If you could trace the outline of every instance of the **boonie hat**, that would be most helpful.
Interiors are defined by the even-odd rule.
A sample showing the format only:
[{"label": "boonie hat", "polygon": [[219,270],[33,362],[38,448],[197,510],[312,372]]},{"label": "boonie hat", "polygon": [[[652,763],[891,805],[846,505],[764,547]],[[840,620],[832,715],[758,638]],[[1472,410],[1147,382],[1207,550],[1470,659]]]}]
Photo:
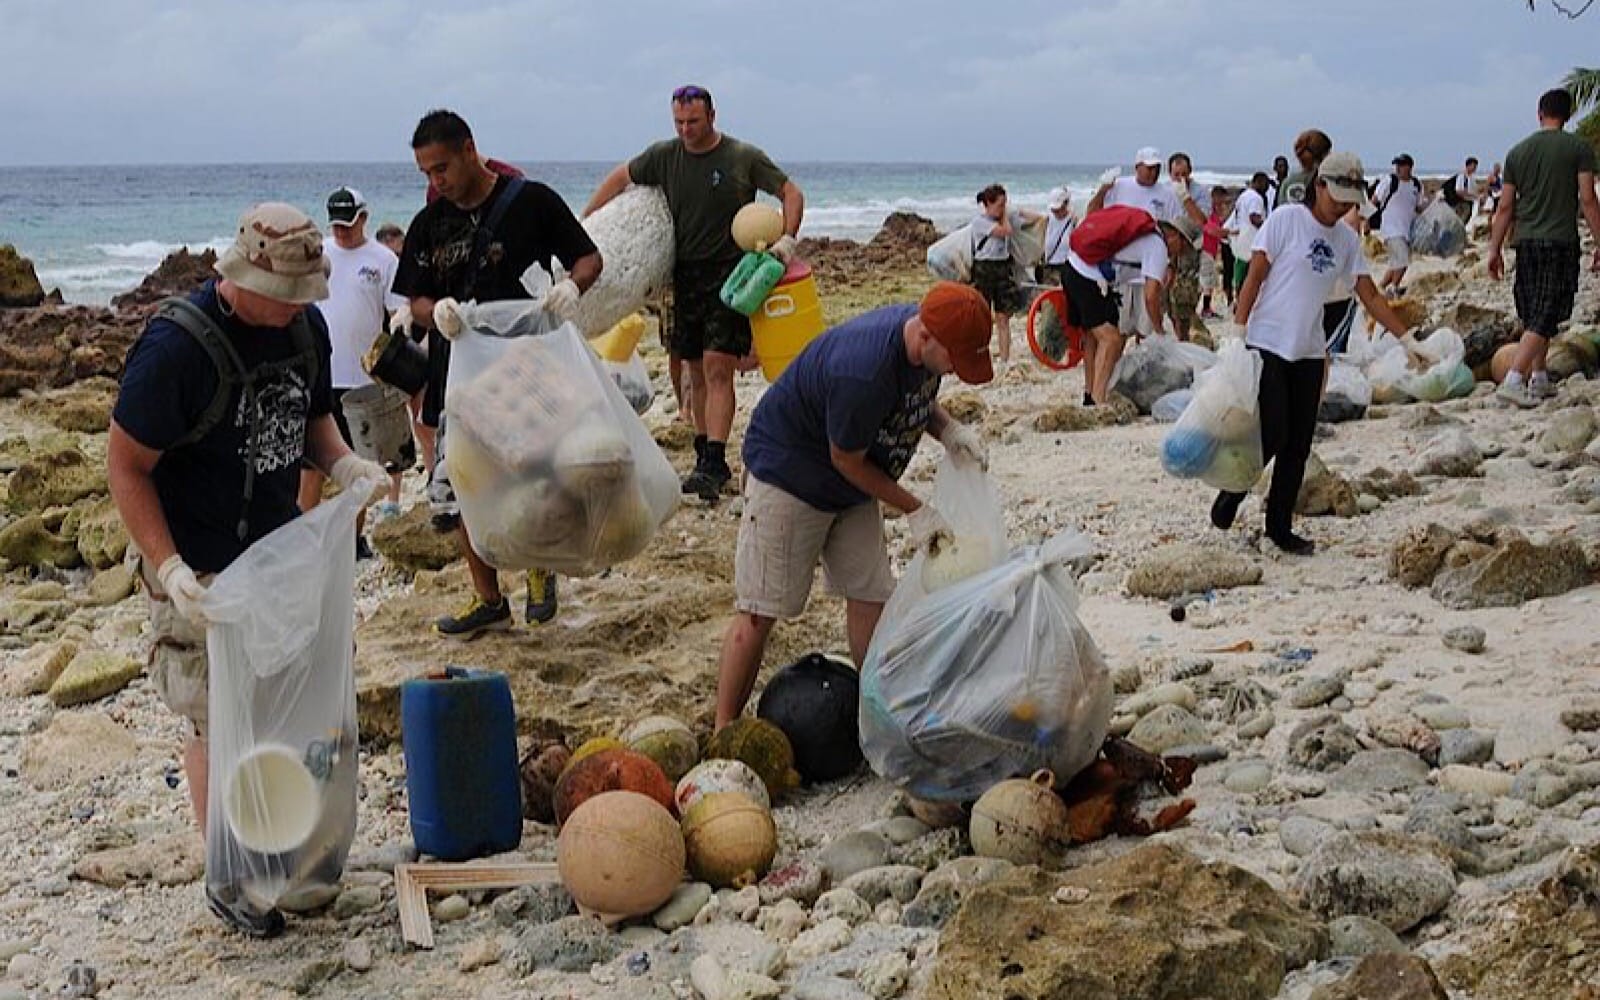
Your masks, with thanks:
[{"label": "boonie hat", "polygon": [[358,190],[350,187],[341,187],[331,194],[327,203],[327,209],[330,222],[333,226],[353,225],[363,213],[367,212],[367,206],[363,196]]},{"label": "boonie hat", "polygon": [[1139,165],[1163,166],[1164,162],[1158,148],[1146,146],[1137,151],[1134,164]]},{"label": "boonie hat", "polygon": [[1060,209],[1070,203],[1071,197],[1070,193],[1065,187],[1055,187],[1049,193],[1048,207],[1052,210]]},{"label": "boonie hat", "polygon": [[1410,154],[1406,153],[1401,153],[1392,160],[1392,165],[1401,165],[1414,166],[1414,160]]},{"label": "boonie hat", "polygon": [[1332,197],[1341,203],[1367,205],[1367,198],[1363,165],[1358,156],[1350,152],[1341,151],[1332,153],[1322,161],[1317,171],[1317,178],[1325,182]]},{"label": "boonie hat", "polygon": [[1200,226],[1185,214],[1172,219],[1161,219],[1159,224],[1175,231],[1187,241],[1191,246],[1200,244],[1203,234]]},{"label": "boonie hat", "polygon": [[992,334],[993,319],[988,304],[973,286],[941,280],[922,299],[919,308],[919,317],[933,339],[950,353],[954,374],[964,383],[975,385],[990,382],[994,374],[988,345]]},{"label": "boonie hat", "polygon": [[253,207],[241,216],[235,242],[217,260],[215,268],[223,277],[245,289],[281,302],[307,304],[327,298],[330,266],[323,254],[322,235],[313,221],[298,209],[285,203],[269,202]]}]

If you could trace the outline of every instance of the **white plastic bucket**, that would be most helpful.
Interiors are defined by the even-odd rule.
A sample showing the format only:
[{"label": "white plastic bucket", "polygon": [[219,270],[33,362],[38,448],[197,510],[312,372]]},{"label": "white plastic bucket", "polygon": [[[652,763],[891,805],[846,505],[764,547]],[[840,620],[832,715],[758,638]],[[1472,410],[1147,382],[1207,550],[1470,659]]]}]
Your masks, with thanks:
[{"label": "white plastic bucket", "polygon": [[403,469],[415,463],[415,452],[407,397],[400,391],[379,382],[346,390],[342,398],[342,409],[350,431],[353,450],[360,456],[383,464],[390,469]]},{"label": "white plastic bucket", "polygon": [[278,744],[262,744],[242,757],[227,780],[223,806],[229,827],[238,842],[247,849],[265,854],[275,854],[293,850],[305,843],[315,827],[321,811],[321,795],[316,779],[291,747]]}]

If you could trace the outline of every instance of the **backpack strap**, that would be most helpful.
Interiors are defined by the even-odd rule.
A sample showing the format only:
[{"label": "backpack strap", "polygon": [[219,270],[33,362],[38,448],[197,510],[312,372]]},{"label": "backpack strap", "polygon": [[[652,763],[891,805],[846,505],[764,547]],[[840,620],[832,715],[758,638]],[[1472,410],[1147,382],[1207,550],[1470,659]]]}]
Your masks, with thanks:
[{"label": "backpack strap", "polygon": [[475,298],[478,284],[483,277],[486,269],[488,251],[495,234],[512,205],[527,183],[524,177],[511,177],[491,206],[488,214],[477,228],[474,234],[469,276],[468,299]]}]

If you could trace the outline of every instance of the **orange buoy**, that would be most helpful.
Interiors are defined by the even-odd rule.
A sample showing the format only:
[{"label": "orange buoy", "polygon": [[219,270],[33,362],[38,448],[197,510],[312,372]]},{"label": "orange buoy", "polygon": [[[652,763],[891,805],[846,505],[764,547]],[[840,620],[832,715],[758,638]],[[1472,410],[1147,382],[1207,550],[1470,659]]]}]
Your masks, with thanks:
[{"label": "orange buoy", "polygon": [[608,791],[625,790],[640,793],[656,801],[670,812],[673,807],[673,788],[658,764],[642,754],[626,749],[600,751],[574,763],[566,769],[556,784],[554,794],[554,810],[557,823],[562,825],[582,803],[595,796]]}]

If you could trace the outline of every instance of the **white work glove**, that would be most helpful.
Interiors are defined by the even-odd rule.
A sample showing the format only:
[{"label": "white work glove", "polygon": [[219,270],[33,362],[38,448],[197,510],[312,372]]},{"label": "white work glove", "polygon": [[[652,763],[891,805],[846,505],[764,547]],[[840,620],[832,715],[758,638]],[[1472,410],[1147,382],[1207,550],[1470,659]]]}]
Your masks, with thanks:
[{"label": "white work glove", "polygon": [[388,331],[391,335],[402,336],[407,336],[412,322],[412,312],[410,306],[406,304],[397,309],[391,317],[388,324]]},{"label": "white work glove", "polygon": [[987,451],[977,432],[963,424],[952,420],[946,427],[940,440],[950,457],[958,463],[972,463],[986,471],[988,467],[988,458]]},{"label": "white work glove", "polygon": [[786,264],[791,260],[797,250],[797,241],[795,237],[784,233],[767,251]]},{"label": "white work glove", "polygon": [[1188,179],[1172,179],[1171,185],[1180,205],[1191,199],[1191,193]]},{"label": "white work glove", "polygon": [[205,586],[199,582],[194,572],[176,552],[162,563],[155,573],[162,588],[178,613],[195,625],[203,626],[208,623],[200,604],[206,591]]},{"label": "white work glove", "polygon": [[925,503],[907,516],[907,524],[914,547],[921,548],[936,534],[950,531],[950,527],[942,515],[933,506]]},{"label": "white work glove", "polygon": [[1100,177],[1100,186],[1104,187],[1112,185],[1121,176],[1121,167],[1114,166],[1107,169]]},{"label": "white work glove", "polygon": [[460,305],[455,299],[447,297],[436,301],[433,308],[433,325],[446,340],[455,341],[465,327],[460,315]]},{"label": "white work glove", "polygon": [[553,286],[545,296],[543,302],[543,309],[552,316],[563,322],[568,322],[574,319],[578,309],[581,291],[572,279],[568,278]]},{"label": "white work glove", "polygon": [[336,460],[329,472],[329,477],[343,490],[359,489],[364,482],[370,493],[364,503],[370,504],[386,494],[390,485],[389,473],[379,462],[364,458],[352,452]]}]

